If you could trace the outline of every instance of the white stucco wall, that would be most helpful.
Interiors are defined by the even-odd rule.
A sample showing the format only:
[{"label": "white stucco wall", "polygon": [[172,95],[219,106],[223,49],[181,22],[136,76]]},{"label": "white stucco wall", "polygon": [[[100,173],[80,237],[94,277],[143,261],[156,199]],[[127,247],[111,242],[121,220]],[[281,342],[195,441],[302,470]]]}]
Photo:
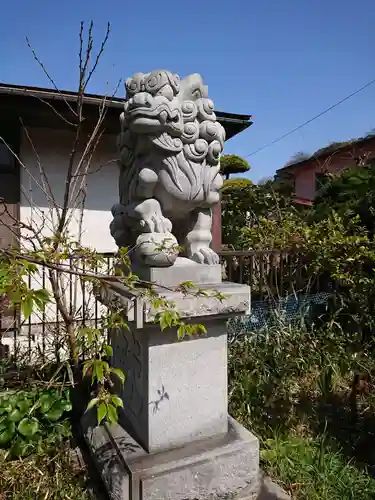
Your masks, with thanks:
[{"label": "white stucco wall", "polygon": [[[20,156],[25,168],[21,167],[21,187],[22,185],[20,216],[22,222],[32,221],[34,225],[41,222],[43,212],[45,219],[43,233],[48,235],[50,225],[49,202],[48,198],[41,188],[43,184],[38,162],[42,165],[50,182],[53,195],[58,204],[62,204],[70,152],[74,141],[74,132],[51,130],[40,128],[28,130],[31,141],[23,134]],[[116,246],[109,232],[109,225],[112,218],[110,210],[113,203],[117,202],[118,196],[118,167],[114,161],[116,157],[116,136],[107,136],[102,137],[91,162],[90,174],[87,178],[87,192],[83,222],[82,245],[94,248],[100,252],[112,252],[116,250]],[[72,211],[72,220],[70,226],[71,235],[76,238],[80,211],[76,209]]]},{"label": "white stucco wall", "polygon": [[[48,197],[43,187],[43,177],[40,172],[39,164],[41,164],[48,178],[54,198],[58,204],[62,204],[70,152],[72,148],[74,137],[73,132],[35,128],[23,134],[20,154],[21,164],[21,193],[20,216],[21,222],[40,227],[42,236],[51,235],[52,219],[57,216],[51,208]],[[90,174],[87,178],[87,193],[83,215],[83,227],[81,245],[95,249],[99,252],[116,252],[116,246],[109,232],[109,226],[112,216],[110,211],[111,207],[118,199],[118,167],[116,163],[116,136],[102,136],[91,162]],[[41,322],[48,322],[48,330],[59,329],[52,324],[58,321],[55,304],[51,303],[43,313],[35,313],[23,324],[21,337],[26,336],[21,342],[26,346],[30,343],[30,330],[32,334],[32,343],[35,348],[40,343],[51,344],[54,335],[41,338]],[[92,318],[101,309],[95,311],[93,296],[87,293],[83,296],[80,282],[68,275],[64,283],[65,295],[68,302],[71,294],[75,295],[78,314],[83,301]],[[81,211],[76,208],[70,208],[71,219],[69,231],[72,238],[77,239],[80,215]],[[43,281],[40,273],[30,284],[34,288],[45,287],[50,290],[48,278]],[[21,247],[27,248],[31,244],[27,239],[30,233],[21,229]],[[57,330],[55,335],[62,335]]]}]

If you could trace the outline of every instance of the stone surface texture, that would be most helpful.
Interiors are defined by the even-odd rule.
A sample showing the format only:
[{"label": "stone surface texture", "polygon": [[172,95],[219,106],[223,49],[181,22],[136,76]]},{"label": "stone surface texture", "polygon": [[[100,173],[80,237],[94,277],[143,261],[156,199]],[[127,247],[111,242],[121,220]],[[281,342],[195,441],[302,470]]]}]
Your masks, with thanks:
[{"label": "stone surface texture", "polygon": [[178,75],[165,70],[159,70],[148,73],[137,73],[126,81],[126,100],[121,118],[121,131],[118,141],[120,158],[119,203],[112,207],[113,220],[110,227],[111,233],[119,247],[134,247],[135,260],[145,266],[168,267],[174,264],[180,251],[179,245],[184,246],[186,257],[200,264],[219,264],[219,257],[210,247],[212,218],[211,209],[219,201],[222,182],[220,172],[220,156],[225,142],[225,130],[216,119],[213,102],[208,98],[207,88],[198,74],[190,75],[181,80]]},{"label": "stone surface texture", "polygon": [[215,284],[216,285],[220,284],[222,280],[222,270],[220,264],[198,264],[193,261],[183,257],[178,257],[173,266],[164,268],[141,265],[135,261],[132,271],[139,279],[159,285],[176,288],[185,282],[192,282],[197,285]]},{"label": "stone surface texture", "polygon": [[[205,284],[199,285],[200,289],[207,292],[208,296],[191,293],[186,294],[180,291],[163,287],[155,287],[154,290],[161,296],[173,302],[181,317],[188,319],[200,318],[203,322],[208,318],[214,316],[221,316],[224,322],[230,317],[247,314],[251,303],[250,286],[228,282],[224,282],[216,284]],[[156,312],[150,301],[136,290],[130,290],[118,283],[113,283],[109,287],[101,289],[100,300],[108,307],[120,308],[125,314],[127,321],[131,323],[133,328],[142,328],[145,324],[154,322]],[[224,299],[220,300],[214,294],[222,294]],[[198,266],[203,268],[206,266]]]},{"label": "stone surface texture", "polygon": [[85,436],[105,483],[111,499],[118,500],[205,500],[218,498],[233,498],[255,500],[258,496],[260,489],[260,481],[258,440],[229,416],[228,425],[228,432],[224,435],[198,441],[177,449],[151,454],[142,449],[129,433],[124,430],[124,425],[114,425],[95,428],[95,419],[90,418],[90,414],[86,414],[83,423]]},{"label": "stone surface texture", "polygon": [[136,439],[148,451],[152,453],[177,447],[187,443],[227,432],[227,338],[225,321],[213,319],[205,322],[207,335],[178,340],[175,327],[161,332],[157,325],[149,325],[140,330],[125,330],[112,333],[111,343],[113,348],[113,366],[122,369],[126,376],[124,387],[120,393],[124,403],[124,412],[134,429]]},{"label": "stone surface texture", "polygon": [[[174,303],[182,318],[200,318],[200,322],[205,322],[207,318],[214,316],[220,316],[224,324],[229,317],[245,314],[249,310],[250,302],[250,288],[246,285],[227,282],[220,283],[222,284],[202,285],[200,288],[208,293],[208,297],[193,293],[185,294],[180,292],[164,290],[161,288],[156,290],[163,296]],[[146,322],[152,322],[155,315],[155,311],[150,304],[145,304],[144,314]],[[219,293],[223,295],[223,301],[216,298],[214,293]]]},{"label": "stone surface texture", "polygon": [[276,483],[272,481],[270,477],[263,475],[261,483],[261,489],[257,500],[291,500],[291,497]]}]

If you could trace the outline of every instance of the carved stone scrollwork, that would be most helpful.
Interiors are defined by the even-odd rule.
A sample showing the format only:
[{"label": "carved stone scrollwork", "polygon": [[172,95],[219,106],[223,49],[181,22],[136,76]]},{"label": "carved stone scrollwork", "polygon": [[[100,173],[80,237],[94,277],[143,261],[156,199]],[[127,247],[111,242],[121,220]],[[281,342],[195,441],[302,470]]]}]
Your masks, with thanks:
[{"label": "carved stone scrollwork", "polygon": [[135,247],[135,255],[139,262],[148,266],[163,267],[173,265],[182,246],[188,258],[199,263],[218,264],[218,255],[210,248],[211,238],[211,206],[218,202],[222,179],[219,172],[220,155],[223,149],[225,138],[225,130],[216,120],[213,103],[208,97],[207,88],[198,74],[192,74],[180,81],[179,76],[163,69],[149,73],[137,73],[126,81],[126,100],[123,112],[120,117],[121,131],[118,138],[120,171],[119,186],[120,202],[112,207],[113,220],[109,229],[118,246]]}]

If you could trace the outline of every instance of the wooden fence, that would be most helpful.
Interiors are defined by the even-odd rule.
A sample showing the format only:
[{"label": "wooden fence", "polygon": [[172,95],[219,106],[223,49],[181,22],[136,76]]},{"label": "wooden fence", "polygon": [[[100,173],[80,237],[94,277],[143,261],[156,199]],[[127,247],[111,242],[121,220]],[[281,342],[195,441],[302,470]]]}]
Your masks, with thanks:
[{"label": "wooden fence", "polygon": [[[308,290],[313,293],[318,291],[323,287],[318,278],[312,279],[306,274],[306,265],[303,256],[282,251],[268,251],[264,252],[248,251],[222,251],[219,253],[221,260],[224,280],[247,284],[251,287],[252,301],[259,301],[285,297],[292,295],[298,296]],[[3,310],[0,303],[0,358],[11,353],[16,357],[21,345],[30,354],[34,348],[44,357],[47,349],[48,339],[52,336],[56,346],[56,339],[61,338],[61,319],[56,308],[53,318],[44,313],[37,318],[33,316],[22,322],[19,311]],[[103,307],[94,296],[88,301],[85,295],[85,290],[83,287],[80,299],[77,323],[88,324],[98,327],[100,323]],[[42,267],[39,276],[39,286],[46,287],[48,282],[47,269]],[[74,291],[70,280],[65,292],[71,311]],[[114,253],[103,254],[106,260],[106,266],[108,271],[113,267]],[[29,277],[29,287],[33,285],[32,278]]]},{"label": "wooden fence", "polygon": [[308,262],[306,258],[300,254],[276,250],[276,251],[220,251],[225,280],[247,284],[251,287],[252,299],[279,298],[291,295],[297,295],[308,292],[314,293],[325,290],[329,285],[327,280],[320,276],[311,276],[307,270]]}]

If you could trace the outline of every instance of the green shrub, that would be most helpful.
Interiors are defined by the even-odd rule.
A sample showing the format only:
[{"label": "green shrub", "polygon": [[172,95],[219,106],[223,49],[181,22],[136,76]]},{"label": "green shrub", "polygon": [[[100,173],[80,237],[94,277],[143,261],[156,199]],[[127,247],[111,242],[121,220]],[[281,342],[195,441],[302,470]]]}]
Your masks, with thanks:
[{"label": "green shrub", "polygon": [[0,396],[0,446],[8,451],[8,456],[13,457],[25,456],[47,445],[55,445],[70,435],[70,423],[66,418],[67,414],[71,409],[71,405],[67,391],[63,392],[51,389],[42,391],[20,391]]},{"label": "green shrub", "polygon": [[229,348],[229,408],[232,415],[260,438],[263,466],[269,475],[279,482],[299,500],[350,500],[354,499],[369,500],[375,497],[375,480],[366,471],[366,467],[375,470],[374,447],[375,397],[372,381],[375,377],[375,353],[371,347],[365,346],[360,350],[354,339],[341,333],[340,329],[324,328],[316,331],[303,325],[292,327],[280,319],[273,326],[235,341]]},{"label": "green shrub", "polygon": [[350,376],[350,371],[359,361],[355,347],[350,347],[350,342],[334,332],[316,331],[312,328],[307,328],[302,322],[300,326],[291,326],[281,318],[271,326],[234,342],[231,347],[229,353],[230,410],[244,424],[251,422],[257,426],[263,436],[269,433],[270,428],[288,429],[299,421],[303,411],[309,412],[310,401],[323,391],[329,392],[338,377]]}]

